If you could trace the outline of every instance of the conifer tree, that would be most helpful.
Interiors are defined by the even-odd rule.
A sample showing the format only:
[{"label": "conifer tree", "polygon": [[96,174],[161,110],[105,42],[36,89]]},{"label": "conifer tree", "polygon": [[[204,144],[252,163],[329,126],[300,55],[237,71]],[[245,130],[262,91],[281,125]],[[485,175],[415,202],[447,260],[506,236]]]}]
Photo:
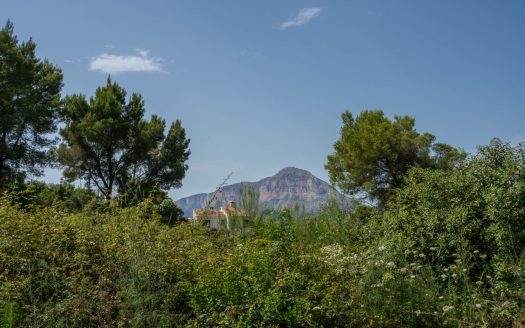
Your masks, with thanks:
[{"label": "conifer tree", "polygon": [[126,103],[126,91],[108,77],[107,85],[97,88],[95,95],[87,101],[84,95],[74,95],[66,97],[64,105],[63,118],[65,126],[59,131],[64,140],[58,150],[58,159],[65,168],[64,176],[69,180],[83,179],[87,184],[96,187],[105,199],[111,199],[116,191],[120,194],[125,194],[133,198],[144,198],[151,192],[180,186],[188,167],[185,163],[191,154],[188,148],[190,140],[186,138],[185,130],[179,120],[171,124],[166,136],[165,132],[166,122],[154,114],[149,121],[144,118],[145,109],[142,97],[134,92]]},{"label": "conifer tree", "polygon": [[56,124],[61,104],[60,93],[62,86],[62,74],[60,69],[47,61],[38,59],[35,54],[36,45],[31,38],[25,42],[19,43],[14,33],[12,21],[7,21],[6,25],[0,32],[0,189],[10,182],[22,182],[27,175],[41,175],[43,167],[49,163],[48,148],[55,140],[48,135],[56,131]]}]

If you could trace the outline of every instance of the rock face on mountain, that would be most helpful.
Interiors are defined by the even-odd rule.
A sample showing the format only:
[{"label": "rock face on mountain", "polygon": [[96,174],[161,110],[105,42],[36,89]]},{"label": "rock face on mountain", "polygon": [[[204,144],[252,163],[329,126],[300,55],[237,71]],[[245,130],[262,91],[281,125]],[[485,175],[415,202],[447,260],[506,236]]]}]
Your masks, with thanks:
[{"label": "rock face on mountain", "polygon": [[[289,207],[293,207],[296,202],[308,212],[314,212],[319,210],[323,203],[332,198],[343,199],[344,197],[327,183],[316,177],[308,171],[291,167],[287,167],[278,172],[277,174],[271,177],[265,178],[257,182],[243,182],[225,186],[215,205],[217,207],[228,201],[233,200],[239,202],[241,197],[241,190],[242,186],[250,187],[259,192],[259,202],[262,207],[277,209]],[[213,193],[207,194],[203,193],[180,199],[176,201],[178,205],[184,212],[186,216],[191,216],[194,208],[204,208]]]}]

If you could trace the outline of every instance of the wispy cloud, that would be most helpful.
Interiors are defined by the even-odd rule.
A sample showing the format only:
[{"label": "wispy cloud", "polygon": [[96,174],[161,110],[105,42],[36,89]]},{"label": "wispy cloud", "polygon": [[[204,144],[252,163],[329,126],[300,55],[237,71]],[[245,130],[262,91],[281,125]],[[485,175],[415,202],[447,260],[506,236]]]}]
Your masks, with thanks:
[{"label": "wispy cloud", "polygon": [[90,66],[90,71],[99,71],[110,74],[116,74],[126,72],[158,72],[162,71],[162,66],[159,58],[148,57],[148,51],[141,49],[135,49],[135,52],[139,55],[117,55],[104,53],[91,59]]},{"label": "wispy cloud", "polygon": [[321,8],[302,8],[299,12],[296,17],[291,20],[283,22],[280,26],[282,30],[284,30],[290,27],[299,26],[303,25],[307,23],[316,17],[320,15],[321,11]]}]

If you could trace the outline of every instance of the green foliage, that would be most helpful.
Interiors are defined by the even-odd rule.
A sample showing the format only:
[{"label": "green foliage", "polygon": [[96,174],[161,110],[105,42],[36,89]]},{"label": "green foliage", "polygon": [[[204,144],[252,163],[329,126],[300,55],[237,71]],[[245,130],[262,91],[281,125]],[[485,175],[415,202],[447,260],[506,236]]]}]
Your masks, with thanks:
[{"label": "green foliage", "polygon": [[142,218],[147,210],[143,206],[127,209],[115,207],[111,210],[92,214],[67,214],[58,209],[48,208],[36,208],[32,211],[22,211],[4,202],[0,207],[0,275],[0,318],[5,327],[14,322],[20,326],[79,327],[123,326],[175,326],[186,322],[191,314],[185,282],[191,281],[191,262],[187,261],[188,254],[195,254],[195,258],[202,256],[201,247],[205,251],[207,242],[200,230],[184,225],[171,228],[161,223],[158,214],[148,214],[149,220]]},{"label": "green foliage", "polygon": [[[496,139],[489,146],[481,147],[476,155],[463,163],[453,172],[432,171],[419,169],[412,170],[407,179],[407,186],[399,192],[388,213],[389,221],[403,249],[410,249],[416,254],[426,255],[424,258],[438,269],[448,268],[457,274],[452,280],[448,274],[444,277],[459,288],[468,288],[467,281],[476,284],[482,298],[490,297],[494,302],[510,307],[525,308],[525,274],[524,270],[525,230],[525,149],[523,144],[514,148]],[[489,292],[497,297],[489,296]]]},{"label": "green foliage", "polygon": [[42,167],[48,163],[47,147],[53,144],[54,140],[47,135],[56,131],[56,122],[61,104],[60,93],[62,86],[62,74],[60,69],[46,61],[38,59],[35,54],[36,45],[31,38],[25,42],[19,43],[14,33],[12,23],[9,20],[0,32],[0,187],[3,188],[6,184],[22,182],[27,174],[38,175],[42,173]]},{"label": "green foliage", "polygon": [[[260,326],[302,327],[375,326],[487,326],[504,327],[524,321],[522,285],[523,253],[504,262],[492,260],[507,253],[508,247],[496,249],[485,260],[479,257],[482,253],[467,247],[470,256],[452,257],[462,262],[451,261],[446,249],[431,250],[412,241],[418,239],[419,230],[403,231],[391,216],[399,215],[408,226],[403,211],[418,206],[407,204],[393,208],[385,215],[370,207],[363,207],[348,213],[335,202],[328,204],[316,218],[295,216],[292,210],[270,213],[255,220],[246,234],[229,235],[188,224],[166,225],[152,200],[124,209],[110,205],[102,211],[68,214],[57,208],[39,208],[21,211],[4,200],[0,208],[0,264],[0,317],[3,325],[64,327],[171,326],[205,327]],[[450,241],[460,240],[464,232],[458,227],[446,232]],[[488,263],[498,263],[494,272],[482,267]],[[428,225],[438,235],[443,227]],[[511,238],[524,233],[519,225]],[[479,167],[489,168],[482,159]],[[480,274],[484,284],[476,283]],[[415,187],[409,182],[407,190]]]},{"label": "green foliage", "polygon": [[2,283],[0,286],[0,327],[5,328],[12,328],[16,326],[17,317],[16,312],[16,303],[8,300],[12,287],[10,283]]},{"label": "green foliage", "polygon": [[65,166],[64,175],[69,181],[84,179],[88,185],[93,184],[106,199],[111,199],[115,188],[131,203],[139,202],[159,190],[179,187],[188,167],[185,163],[190,153],[188,149],[189,142],[179,119],[171,125],[167,135],[164,134],[166,122],[154,114],[148,122],[143,117],[145,112],[143,98],[138,94],[133,94],[126,103],[126,91],[108,78],[106,86],[97,88],[95,95],[88,102],[83,95],[74,95],[66,97],[64,107],[63,116],[65,127],[59,131],[64,140],[58,149],[58,158],[61,164]]},{"label": "green foliage", "polygon": [[69,184],[47,184],[43,182],[37,182],[33,181],[20,186],[14,189],[10,189],[14,201],[23,208],[28,208],[36,206],[44,208],[47,207],[56,207],[69,212],[79,212],[94,204],[101,200],[96,197],[95,193],[89,190],[81,188],[76,188]]},{"label": "green foliage", "polygon": [[247,213],[250,220],[253,221],[258,217],[259,213],[259,199],[260,195],[258,190],[250,186],[242,185],[241,188],[241,202],[240,204],[242,209]]},{"label": "green foliage", "polygon": [[404,178],[411,167],[431,167],[445,169],[452,167],[455,162],[463,157],[463,154],[452,147],[444,144],[434,144],[435,137],[428,133],[420,134],[414,129],[415,119],[408,116],[395,116],[393,122],[385,117],[383,112],[379,110],[361,112],[355,119],[349,111],[342,114],[343,125],[341,129],[341,137],[334,145],[335,152],[328,156],[328,161],[325,167],[328,171],[331,182],[345,192],[354,195],[365,194],[372,199],[378,201],[380,208],[384,208],[394,189],[401,187],[404,182]]},{"label": "green foliage", "polygon": [[183,211],[179,208],[178,208],[176,204],[171,198],[167,197],[162,200],[158,207],[158,212],[161,218],[161,222],[172,226],[176,224],[178,219],[184,215]]},{"label": "green foliage", "polygon": [[79,326],[109,323],[114,299],[104,297],[107,290],[111,288],[113,278],[107,270],[108,260],[101,257],[100,244],[95,235],[90,235],[80,231],[71,223],[63,219],[62,214],[51,209],[45,209],[34,212],[22,212],[5,205],[0,208],[0,229],[3,233],[0,240],[0,285],[12,287],[4,291],[3,301],[14,305],[18,313],[18,320],[22,326],[30,325],[36,322],[46,326]]}]

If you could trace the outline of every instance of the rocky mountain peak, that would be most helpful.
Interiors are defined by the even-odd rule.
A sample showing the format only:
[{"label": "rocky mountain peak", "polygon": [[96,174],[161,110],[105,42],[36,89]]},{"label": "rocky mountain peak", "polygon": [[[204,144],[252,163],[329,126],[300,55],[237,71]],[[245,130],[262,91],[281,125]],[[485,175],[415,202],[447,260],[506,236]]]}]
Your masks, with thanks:
[{"label": "rocky mountain peak", "polygon": [[[241,189],[242,185],[254,188],[259,194],[259,198],[260,206],[266,208],[282,209],[288,207],[293,207],[296,202],[308,211],[318,211],[324,202],[333,197],[341,200],[343,196],[332,188],[328,183],[316,177],[308,171],[293,167],[285,167],[273,176],[265,178],[256,182],[244,182],[225,186],[222,193],[218,199],[223,202],[234,200],[239,201],[241,197]],[[186,216],[191,216],[193,209],[205,207],[211,196],[211,192],[207,194],[199,194],[180,199],[177,202],[178,206],[183,210]],[[222,205],[216,203],[216,207]]]}]

